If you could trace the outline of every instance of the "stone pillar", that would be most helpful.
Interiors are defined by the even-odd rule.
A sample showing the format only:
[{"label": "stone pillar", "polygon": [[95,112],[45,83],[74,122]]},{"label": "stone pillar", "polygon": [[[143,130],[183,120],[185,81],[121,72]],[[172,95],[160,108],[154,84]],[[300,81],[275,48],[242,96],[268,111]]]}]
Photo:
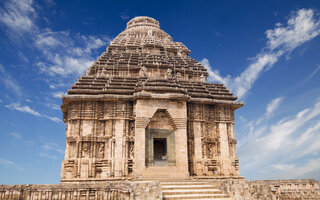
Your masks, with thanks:
[{"label": "stone pillar", "polygon": [[201,122],[199,121],[195,121],[193,122],[194,140],[194,169],[196,176],[203,175],[202,157],[202,147],[201,130],[202,132],[201,126]]},{"label": "stone pillar", "polygon": [[187,131],[186,127],[187,123],[187,119],[185,118],[174,118],[173,121],[175,122],[177,129],[175,133],[176,153],[176,165],[179,170],[179,173],[181,173],[181,177],[187,177],[189,176],[188,167],[188,162],[187,135]]},{"label": "stone pillar", "polygon": [[148,118],[138,117],[137,116],[135,123],[135,139],[134,146],[135,144],[134,153],[134,176],[137,177],[137,178],[142,176],[143,171],[147,170],[146,169],[145,164],[145,151],[146,153],[145,146],[145,128],[147,123],[149,119]]},{"label": "stone pillar", "polygon": [[122,176],[124,171],[123,154],[124,153],[123,150],[124,150],[123,145],[124,141],[123,137],[124,127],[124,120],[122,119],[119,119],[115,120],[115,142],[115,151],[114,159],[115,157],[114,170],[114,176],[116,177],[120,177]]},{"label": "stone pillar", "polygon": [[227,123],[223,122],[220,122],[219,125],[220,143],[221,161],[221,172],[224,176],[228,176],[230,175],[231,165],[230,155],[229,148],[228,131],[227,127]]}]

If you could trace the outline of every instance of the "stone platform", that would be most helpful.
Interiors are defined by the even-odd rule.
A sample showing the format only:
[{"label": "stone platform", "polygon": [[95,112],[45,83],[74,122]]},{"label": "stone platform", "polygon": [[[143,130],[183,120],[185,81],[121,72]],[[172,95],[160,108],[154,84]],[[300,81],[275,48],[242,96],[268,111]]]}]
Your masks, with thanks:
[{"label": "stone platform", "polygon": [[161,180],[135,181],[111,181],[103,183],[81,184],[67,184],[45,185],[0,185],[0,200],[79,200],[88,200],[92,199],[105,200],[152,200],[171,199],[211,199],[215,200],[220,199],[251,200],[273,200],[284,199],[288,200],[299,199],[320,200],[319,182],[310,179],[298,180],[274,180],[252,181],[241,179],[203,179],[167,180],[163,179]]}]

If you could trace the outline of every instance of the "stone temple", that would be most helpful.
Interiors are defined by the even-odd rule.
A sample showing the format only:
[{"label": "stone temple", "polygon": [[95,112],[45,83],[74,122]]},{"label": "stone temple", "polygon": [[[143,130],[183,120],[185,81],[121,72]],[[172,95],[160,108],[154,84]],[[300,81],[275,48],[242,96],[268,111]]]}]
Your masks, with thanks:
[{"label": "stone temple", "polygon": [[208,72],[199,62],[189,57],[190,50],[179,42],[174,42],[170,35],[162,30],[158,21],[148,17],[136,17],[128,22],[127,28],[111,42],[107,49],[77,82],[68,91],[68,95],[63,98],[63,119],[67,126],[67,136],[65,156],[61,170],[62,182],[101,181],[118,178],[156,178],[167,177],[178,178],[199,177],[239,177],[239,164],[236,152],[236,141],[234,133],[234,111],[243,105],[237,101],[230,91],[220,84],[206,83]]},{"label": "stone temple", "polygon": [[234,111],[244,105],[223,85],[207,82],[208,72],[199,62],[189,57],[190,50],[180,42],[174,42],[170,35],[162,30],[158,21],[149,17],[135,17],[127,23],[126,29],[118,35],[96,61],[72,87],[64,97],[61,107],[66,128],[65,156],[61,166],[61,183],[56,185],[30,185],[0,186],[0,199],[30,199],[34,200],[59,199],[163,199],[272,199],[320,199],[319,184],[314,180],[285,180],[249,181],[239,174],[239,162],[236,152],[236,142],[234,128]]}]

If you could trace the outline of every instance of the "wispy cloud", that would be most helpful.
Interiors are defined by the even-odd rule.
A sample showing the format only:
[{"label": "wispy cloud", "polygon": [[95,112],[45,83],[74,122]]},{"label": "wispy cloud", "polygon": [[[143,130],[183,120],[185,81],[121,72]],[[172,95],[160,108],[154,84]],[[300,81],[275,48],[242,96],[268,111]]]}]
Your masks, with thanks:
[{"label": "wispy cloud", "polygon": [[16,132],[13,132],[8,135],[12,136],[14,139],[18,140],[22,139],[22,138],[21,134],[20,134]]},{"label": "wispy cloud", "polygon": [[210,64],[208,59],[204,58],[201,60],[201,64],[206,68],[207,68],[209,74],[208,81],[213,82],[219,82],[225,85],[229,85],[229,84],[231,81],[232,80],[230,75],[229,75],[225,77],[221,76],[218,70],[212,70],[212,68]]},{"label": "wispy cloud", "polygon": [[[36,3],[31,0],[20,1],[16,0],[9,0],[4,3],[3,9],[0,8],[0,21],[5,28],[4,30],[8,30],[10,33],[10,37],[15,36],[23,36],[26,41],[30,41],[29,46],[34,46],[39,50],[40,54],[35,58],[39,60],[33,64],[41,69],[39,70],[53,76],[58,75],[65,77],[72,74],[78,75],[83,73],[87,68],[93,64],[97,54],[96,50],[108,44],[112,40],[107,36],[102,36],[100,37],[96,36],[84,35],[80,33],[72,33],[69,31],[54,31],[48,28],[41,28],[37,23],[37,12],[35,11]],[[21,34],[25,32],[32,32],[32,34]]]},{"label": "wispy cloud", "polygon": [[320,159],[310,159],[303,163],[302,165],[298,166],[294,164],[280,164],[272,165],[271,167],[274,169],[279,171],[280,173],[281,174],[277,175],[279,177],[288,179],[289,178],[300,178],[308,176],[308,174],[312,173],[311,178],[316,178],[314,175],[319,173],[320,169]]},{"label": "wispy cloud", "polygon": [[285,25],[276,22],[275,28],[266,31],[266,36],[267,42],[264,48],[252,59],[252,63],[238,76],[231,79],[229,75],[225,77],[221,76],[217,70],[212,71],[208,60],[205,58],[200,62],[208,69],[210,77],[207,79],[210,81],[215,81],[220,82],[230,87],[232,91],[234,91],[238,97],[242,97],[250,90],[254,83],[263,72],[274,66],[282,55],[288,55],[296,48],[318,36],[320,32],[320,20],[314,10],[310,9],[301,9],[293,13]]},{"label": "wispy cloud", "polygon": [[278,107],[283,99],[283,97],[279,97],[275,99],[274,99],[267,105],[266,112],[267,117],[270,117],[273,113]]},{"label": "wispy cloud", "polygon": [[40,157],[46,158],[54,160],[58,159],[57,158],[57,156],[55,155],[50,154],[42,152],[38,154]]},{"label": "wispy cloud", "polygon": [[19,170],[23,170],[23,168],[14,162],[12,161],[1,158],[0,159],[0,165],[7,167],[13,167]]},{"label": "wispy cloud", "polygon": [[52,97],[61,99],[61,97],[66,95],[66,93],[62,92],[53,92],[51,93]]},{"label": "wispy cloud", "polygon": [[49,151],[54,151],[59,153],[64,154],[64,149],[57,144],[52,142],[45,142],[42,146],[43,149]]},{"label": "wispy cloud", "polygon": [[47,115],[43,114],[41,114],[37,111],[33,109],[26,105],[20,105],[20,103],[12,103],[4,106],[8,108],[9,108],[9,109],[18,111],[31,114],[38,117],[42,117],[50,120],[56,122],[62,122],[60,118],[56,117],[51,117]]},{"label": "wispy cloud", "polygon": [[42,116],[52,121],[57,122],[62,122],[62,120],[60,118],[56,117],[51,117],[47,115],[44,115]]},{"label": "wispy cloud", "polygon": [[3,8],[0,12],[0,22],[2,23],[9,28],[9,29],[18,33],[22,31],[30,31],[37,27],[34,23],[34,20],[37,16],[35,11],[32,5],[32,0],[22,0],[24,1],[16,0],[13,0],[9,1],[5,1]]},{"label": "wispy cloud", "polygon": [[22,112],[28,113],[36,116],[41,116],[40,113],[39,113],[28,106],[22,106],[18,103],[12,103],[5,106],[6,107],[12,110],[16,110]]},{"label": "wispy cloud", "polygon": [[302,85],[310,80],[317,74],[320,69],[320,65],[318,66],[317,66],[315,70],[304,80],[299,84]]},{"label": "wispy cloud", "polygon": [[[250,132],[241,138],[240,137],[238,148],[239,157],[242,163],[242,170],[261,169],[267,167],[267,171],[270,164],[273,169],[280,170],[286,169],[293,173],[289,173],[288,177],[297,177],[315,169],[320,170],[320,165],[315,165],[315,161],[312,157],[320,153],[320,135],[318,134],[320,130],[320,99],[314,105],[299,111],[293,116],[283,118],[272,124],[260,124],[255,121],[251,123]],[[282,98],[276,98],[266,107],[266,113],[272,113],[276,111],[280,102],[282,101]],[[292,164],[294,163],[299,159],[302,164],[301,160],[305,160],[306,158],[310,158],[314,161],[309,160],[305,166]],[[306,170],[304,173],[302,169]],[[297,173],[294,172],[296,169]],[[297,172],[301,169],[299,173]]]},{"label": "wispy cloud", "polygon": [[13,78],[12,78],[10,74],[6,72],[5,68],[0,64],[0,72],[1,80],[4,85],[8,90],[13,92],[14,94],[18,96],[22,96],[23,93],[21,88],[17,81]]},{"label": "wispy cloud", "polygon": [[125,11],[120,13],[120,18],[125,21],[129,19],[131,17],[128,15],[128,11],[127,10]]},{"label": "wispy cloud", "polygon": [[42,70],[40,71],[45,72],[53,76],[54,75],[69,76],[67,75],[74,74],[79,75],[83,73],[88,67],[92,65],[95,59],[93,55],[96,53],[96,50],[104,46],[112,40],[108,37],[100,38],[93,36],[86,36],[78,34],[72,35],[68,32],[57,32],[49,31],[39,35],[35,40],[35,44],[38,49],[42,52],[42,61],[37,63],[37,66]]},{"label": "wispy cloud", "polygon": [[56,104],[50,103],[45,104],[50,108],[56,110],[60,110],[60,106]]}]

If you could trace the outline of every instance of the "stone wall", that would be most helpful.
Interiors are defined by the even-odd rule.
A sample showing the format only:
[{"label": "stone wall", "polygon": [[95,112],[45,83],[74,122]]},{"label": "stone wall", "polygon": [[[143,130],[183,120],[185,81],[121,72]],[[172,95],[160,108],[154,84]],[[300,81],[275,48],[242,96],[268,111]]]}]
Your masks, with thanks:
[{"label": "stone wall", "polygon": [[[93,199],[102,200],[158,200],[162,199],[162,196],[159,181],[128,181],[118,182],[115,181],[111,182],[88,184],[68,184],[46,185],[0,185],[0,200],[70,200],[74,199],[79,200],[89,200]],[[201,179],[201,181],[207,181],[225,193],[230,195],[230,198],[234,200],[295,200],[299,199],[318,200],[320,199],[320,193],[318,181],[308,179],[304,180],[274,180],[250,181],[243,179]]]},{"label": "stone wall", "polygon": [[62,162],[61,175],[61,182],[73,182],[94,181],[105,181],[108,179],[123,177],[130,177],[133,171],[134,133],[133,103],[129,101],[120,101],[116,102],[112,101],[107,102],[99,101],[76,101],[69,104],[65,113],[64,120],[67,126],[66,135],[66,142],[65,157]]},{"label": "stone wall", "polygon": [[226,193],[229,194],[232,199],[237,200],[286,200],[303,199],[316,200],[320,200],[320,196],[319,183],[316,181],[311,179],[295,180],[265,180],[253,181],[242,179],[229,179],[223,180],[211,180],[210,182],[215,185]]},{"label": "stone wall", "polygon": [[129,184],[124,183],[110,184],[106,183],[102,185],[98,184],[77,185],[73,184],[61,185],[62,184],[56,185],[0,185],[0,199],[3,200],[73,200],[71,199],[80,200],[87,200],[91,199],[100,200],[130,200],[130,189]]},{"label": "stone wall", "polygon": [[188,107],[188,147],[189,171],[191,176],[200,177],[208,176],[211,177],[240,177],[239,168],[239,163],[236,151],[236,144],[237,142],[235,138],[234,127],[234,108],[232,106],[222,105],[194,104],[189,102]]}]

